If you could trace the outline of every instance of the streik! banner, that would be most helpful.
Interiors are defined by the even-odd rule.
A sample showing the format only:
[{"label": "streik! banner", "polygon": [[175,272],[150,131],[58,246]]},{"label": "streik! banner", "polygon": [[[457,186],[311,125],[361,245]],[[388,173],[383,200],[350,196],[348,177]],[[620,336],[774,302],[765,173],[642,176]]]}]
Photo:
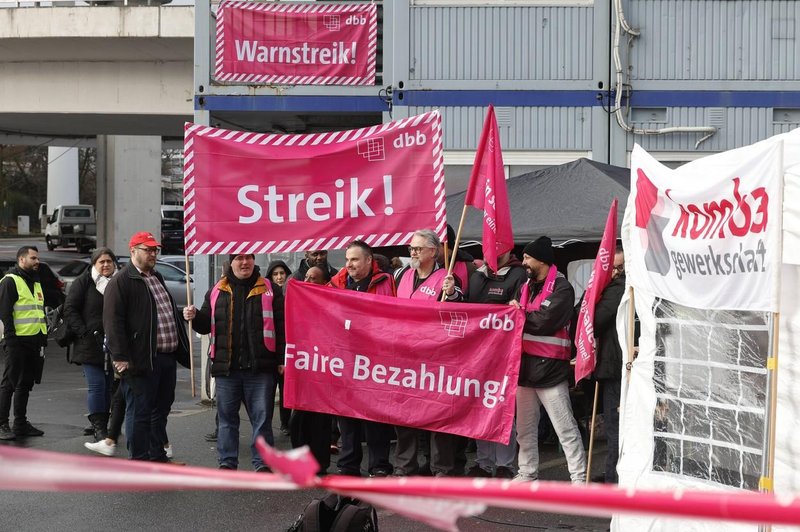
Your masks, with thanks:
[{"label": "streik! banner", "polygon": [[[488,441],[508,442],[515,412],[515,398],[521,353],[521,332],[525,314],[511,306],[434,303],[422,305],[418,302],[320,286],[291,280],[287,289],[285,315],[287,341],[284,397],[287,407],[358,418],[455,434]],[[312,309],[326,308],[324,317]]]},{"label": "streik! banner", "polygon": [[446,232],[445,199],[440,114],[434,112],[363,129],[304,135],[286,135],[233,131],[187,123],[185,129],[184,192],[186,250],[190,254],[264,253],[341,248],[357,237],[374,246],[388,246],[408,243],[414,230],[432,227],[441,237]]},{"label": "streik! banner", "polygon": [[633,150],[631,168],[631,195],[628,203],[629,215],[633,217],[630,239],[632,249],[626,249],[626,260],[630,284],[651,294],[688,306],[710,309],[777,311],[776,287],[778,278],[781,241],[782,183],[782,143],[773,143],[745,158],[733,154],[717,171],[698,173],[690,168],[673,170],[660,164],[638,145]]},{"label": "streik! banner", "polygon": [[247,2],[222,0],[217,12],[216,35],[216,57],[215,80],[222,82],[286,84],[291,85],[373,85],[375,81],[375,70],[377,43],[377,6],[373,3],[348,4],[343,2],[327,4],[284,2]]}]

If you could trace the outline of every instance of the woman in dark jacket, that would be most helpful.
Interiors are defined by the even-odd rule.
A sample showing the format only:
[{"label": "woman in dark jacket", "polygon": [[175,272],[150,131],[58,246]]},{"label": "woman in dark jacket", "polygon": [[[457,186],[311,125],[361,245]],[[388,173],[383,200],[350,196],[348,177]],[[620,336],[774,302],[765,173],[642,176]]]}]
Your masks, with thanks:
[{"label": "woman in dark jacket", "polygon": [[[285,286],[288,279],[291,275],[292,271],[284,261],[280,260],[273,260],[268,266],[266,278],[283,289],[285,290]],[[291,414],[291,410],[284,407],[284,378],[282,374],[278,375],[279,396],[280,430],[284,435],[289,435],[289,423]]]},{"label": "woman in dark jacket", "polygon": [[65,321],[76,338],[72,350],[71,362],[82,366],[88,387],[88,397],[89,419],[93,427],[96,441],[106,439],[113,378],[113,373],[104,351],[103,306],[104,291],[109,281],[117,271],[116,256],[109,248],[100,247],[91,255],[91,267],[74,281],[65,302]]}]

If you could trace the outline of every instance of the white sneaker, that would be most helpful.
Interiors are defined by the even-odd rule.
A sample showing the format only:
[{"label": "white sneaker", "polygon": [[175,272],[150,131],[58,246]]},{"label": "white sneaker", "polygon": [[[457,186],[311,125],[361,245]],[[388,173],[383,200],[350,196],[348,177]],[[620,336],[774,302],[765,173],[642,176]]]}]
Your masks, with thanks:
[{"label": "white sneaker", "polygon": [[94,452],[101,454],[105,456],[114,456],[116,449],[116,443],[107,444],[105,440],[101,440],[93,443],[85,442],[84,445],[86,448]]},{"label": "white sneaker", "polygon": [[526,482],[532,482],[537,480],[539,480],[532,475],[522,473],[518,473],[512,480],[511,478],[511,482],[517,483]]},{"label": "white sneaker", "polygon": [[168,445],[164,447],[166,454],[167,459],[172,459],[173,457],[173,448],[171,444],[168,444]]}]

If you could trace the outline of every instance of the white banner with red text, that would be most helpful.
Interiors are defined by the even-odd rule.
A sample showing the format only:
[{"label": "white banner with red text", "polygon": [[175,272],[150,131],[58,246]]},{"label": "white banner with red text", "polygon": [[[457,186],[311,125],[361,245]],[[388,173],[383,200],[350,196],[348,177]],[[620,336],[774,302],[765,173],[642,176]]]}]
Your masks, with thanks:
[{"label": "white banner with red text", "polygon": [[730,151],[730,160],[716,171],[695,171],[691,165],[673,170],[661,164],[638,145],[633,149],[631,167],[631,194],[628,206],[632,229],[626,260],[631,284],[636,288],[674,302],[698,308],[777,311],[777,289],[780,257],[782,206],[782,143],[773,143],[743,156]]},{"label": "white banner with red text", "polygon": [[265,253],[342,248],[357,237],[372,246],[406,245],[417,228],[432,228],[443,238],[446,231],[445,197],[440,114],[433,112],[362,129],[303,135],[286,135],[233,131],[187,123],[185,130],[184,191],[186,251],[190,254]]},{"label": "white banner with red text", "polygon": [[[524,320],[523,312],[510,306],[480,305],[412,301],[291,281],[287,289],[285,313],[287,342],[284,399],[288,408],[326,413],[455,434],[477,439],[508,443],[515,411],[515,397],[521,353],[521,333]],[[323,316],[313,309],[327,309]]]},{"label": "white banner with red text", "polygon": [[222,0],[216,16],[216,57],[215,80],[222,82],[297,85],[374,85],[377,45],[377,6],[373,3],[348,4],[343,2],[323,4],[287,2],[275,3],[232,1]]}]

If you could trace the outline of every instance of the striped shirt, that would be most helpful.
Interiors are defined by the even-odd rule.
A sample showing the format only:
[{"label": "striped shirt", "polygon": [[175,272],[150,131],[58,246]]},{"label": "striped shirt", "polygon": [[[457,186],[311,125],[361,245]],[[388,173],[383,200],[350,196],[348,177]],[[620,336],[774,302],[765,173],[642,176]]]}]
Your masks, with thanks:
[{"label": "striped shirt", "polygon": [[156,348],[157,352],[166,353],[171,353],[177,350],[178,344],[178,334],[176,321],[172,311],[172,306],[171,301],[166,289],[156,276],[151,273],[140,272],[155,300],[157,315],[157,335]]}]

